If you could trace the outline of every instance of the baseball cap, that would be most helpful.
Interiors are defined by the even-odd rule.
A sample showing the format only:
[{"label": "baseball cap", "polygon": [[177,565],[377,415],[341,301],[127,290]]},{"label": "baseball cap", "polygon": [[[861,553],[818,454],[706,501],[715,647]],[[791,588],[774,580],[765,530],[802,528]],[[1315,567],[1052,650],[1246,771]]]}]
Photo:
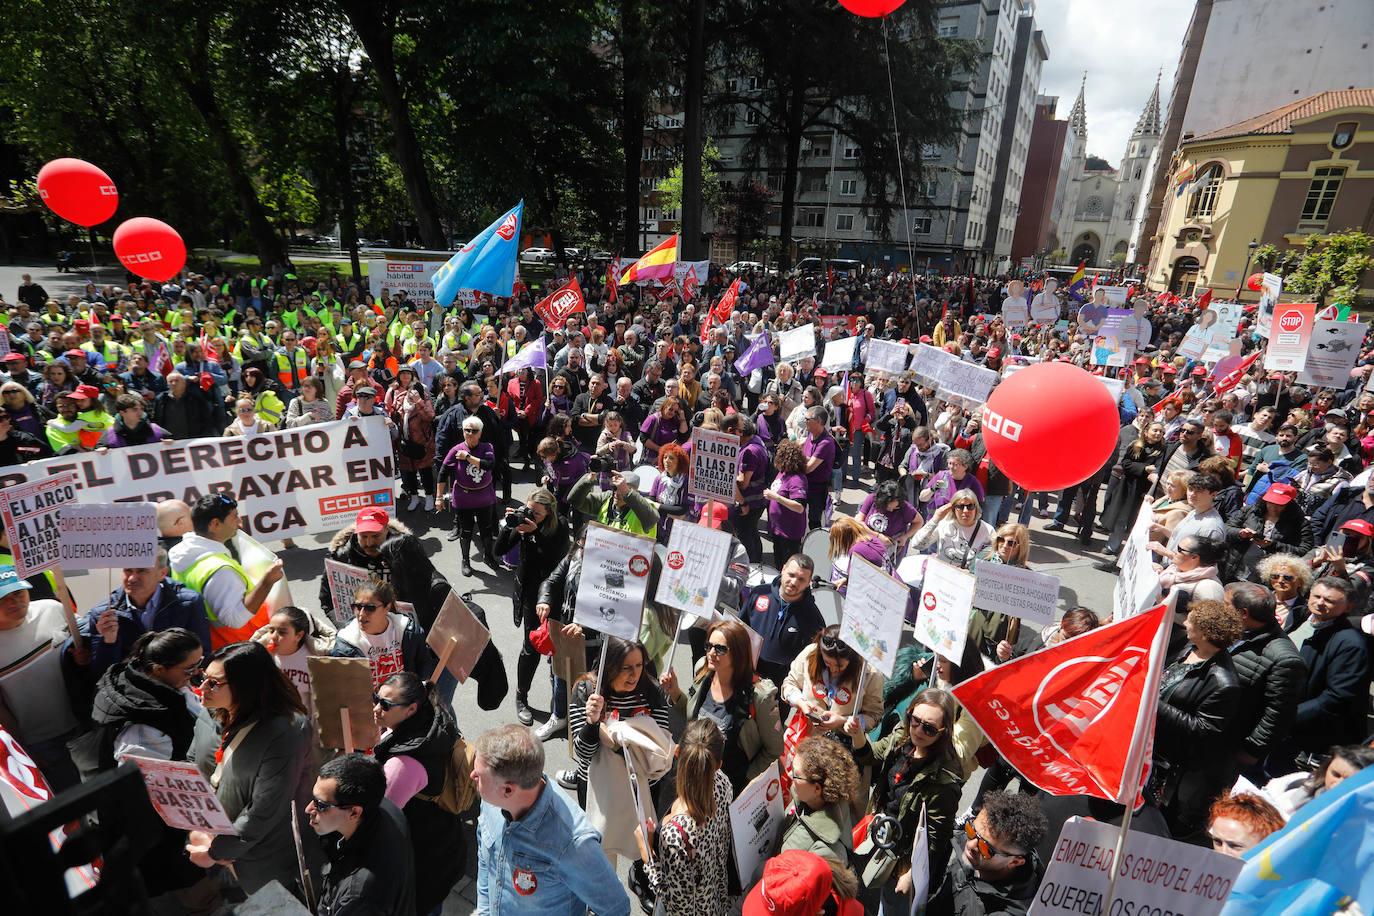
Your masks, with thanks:
[{"label": "baseball cap", "polygon": [[348,370],[365,368],[365,363],[357,359],[349,361]]},{"label": "baseball cap", "polygon": [[1331,420],[1339,420],[1343,421],[1348,420],[1348,413],[1343,409],[1336,408],[1329,410],[1323,415],[1324,419]]},{"label": "baseball cap", "polygon": [[814,916],[829,896],[833,880],[831,868],[816,854],[801,850],[789,850],[767,861],[760,881],[746,897],[742,910],[743,916]]},{"label": "baseball cap", "polygon": [[99,397],[100,393],[99,389],[94,386],[87,384],[83,384],[76,387],[73,393],[75,397],[93,399]]},{"label": "baseball cap", "polygon": [[22,589],[31,589],[31,584],[26,580],[18,576],[16,569],[12,564],[0,565],[0,597]]},{"label": "baseball cap", "polygon": [[[718,530],[728,518],[729,512],[729,506],[721,502],[712,501],[703,507],[700,516],[700,521],[710,527]],[[709,507],[712,513],[708,516],[707,511]]]},{"label": "baseball cap", "polygon": [[1200,366],[1194,368],[1191,373],[1192,376],[1197,377],[1205,377],[1207,373],[1205,368]]},{"label": "baseball cap", "polygon": [[356,390],[355,397],[363,397],[365,396],[374,398],[378,395],[374,387],[368,386],[363,386]]},{"label": "baseball cap", "polygon": [[78,330],[87,330],[90,326],[90,322],[85,319],[76,319],[73,323],[74,328]]},{"label": "baseball cap", "polygon": [[1292,485],[1284,483],[1273,483],[1260,499],[1276,505],[1286,505],[1294,499],[1297,491]]},{"label": "baseball cap", "polygon": [[[1348,521],[1341,525],[1340,530],[1349,532],[1361,535],[1374,537],[1374,525],[1363,519],[1356,518]],[[5,594],[1,590],[0,594]],[[0,570],[4,569],[0,566]]]},{"label": "baseball cap", "polygon": [[359,511],[355,518],[355,533],[374,533],[383,531],[387,528],[389,521],[388,512],[378,507],[369,507]]},{"label": "baseball cap", "polygon": [[88,357],[87,352],[80,349],[74,348],[67,351],[62,356],[69,358],[75,358],[79,357],[84,359]]},{"label": "baseball cap", "polygon": [[1150,361],[1148,358],[1141,356],[1134,361],[1134,365],[1143,366],[1147,366],[1151,365]]},{"label": "baseball cap", "polygon": [[27,358],[23,354],[16,351],[12,351],[3,358],[7,362],[12,361],[27,362]]},{"label": "baseball cap", "polygon": [[1165,365],[1162,370],[1164,374],[1171,375],[1176,375],[1177,371],[1176,368],[1170,365]]}]

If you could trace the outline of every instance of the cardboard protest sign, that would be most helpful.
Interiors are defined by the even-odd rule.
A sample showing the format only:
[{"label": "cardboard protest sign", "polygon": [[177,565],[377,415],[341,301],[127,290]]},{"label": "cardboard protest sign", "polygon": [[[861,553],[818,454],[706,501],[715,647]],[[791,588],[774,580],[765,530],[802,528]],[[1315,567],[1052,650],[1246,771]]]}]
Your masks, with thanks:
[{"label": "cardboard protest sign", "polygon": [[61,564],[64,569],[138,568],[147,570],[156,564],[159,532],[156,507],[146,503],[121,503],[98,505],[68,503],[59,510]]},{"label": "cardboard protest sign", "polygon": [[784,362],[792,362],[808,356],[814,356],[816,352],[815,343],[815,324],[808,324],[801,327],[781,332],[779,336],[779,359]]},{"label": "cardboard protest sign", "polygon": [[463,684],[490,640],[490,633],[455,592],[450,590],[427,636],[427,643],[439,659],[438,669],[446,668]]},{"label": "cardboard protest sign", "polygon": [[1105,375],[1094,375],[1093,377],[1102,383],[1112,397],[1114,402],[1119,405],[1125,386],[1124,381],[1118,378],[1110,378]]},{"label": "cardboard protest sign", "polygon": [[[322,745],[351,751],[368,749],[374,746],[378,738],[378,732],[372,715],[374,678],[369,661],[365,658],[343,658],[311,655],[307,660],[319,736]],[[345,722],[349,730],[345,734]]]},{"label": "cardboard protest sign", "polygon": [[1023,568],[1000,563],[978,562],[976,569],[976,585],[973,606],[985,611],[1010,615],[1043,627],[1052,625],[1060,587],[1058,577]]},{"label": "cardboard protest sign", "polygon": [[1287,303],[1276,305],[1270,330],[1268,346],[1265,353],[1264,366],[1266,370],[1299,372],[1305,368],[1314,325],[1315,303]]},{"label": "cardboard protest sign", "polygon": [[1152,566],[1152,554],[1149,548],[1150,539],[1149,531],[1154,518],[1150,503],[1147,498],[1142,503],[1130,533],[1122,548],[1118,561],[1120,573],[1113,591],[1113,618],[1118,621],[1126,619],[1154,606],[1160,595],[1159,579]]},{"label": "cardboard protest sign", "polygon": [[1283,276],[1266,272],[1262,277],[1260,296],[1255,315],[1255,332],[1259,337],[1270,338],[1275,310],[1282,292],[1283,284]]},{"label": "cardboard protest sign", "polygon": [[[1072,817],[1065,822],[1029,911],[1030,916],[1128,911],[1120,905],[1121,900],[1136,913],[1167,913],[1210,916],[1220,913],[1246,861],[1194,845],[1133,830],[1128,831],[1119,867],[1114,863],[1120,828],[1088,818]],[[1118,876],[1114,894],[1118,906],[1107,899],[1114,870]]]},{"label": "cardboard protest sign", "polygon": [[1010,330],[1018,329],[1029,323],[1029,304],[1025,295],[1025,284],[1019,280],[1011,280],[1007,286],[1007,295],[1002,304],[1002,316],[1005,326]]},{"label": "cardboard protest sign", "polygon": [[688,489],[690,495],[702,500],[714,500],[733,505],[736,501],[735,494],[736,481],[739,473],[741,448],[739,436],[696,427],[691,432]]},{"label": "cardboard protest sign", "polygon": [[932,387],[941,387],[943,374],[946,366],[960,361],[945,350],[922,343],[917,345],[910,368],[914,375],[926,385]]},{"label": "cardboard protest sign", "polygon": [[194,763],[129,756],[124,759],[137,765],[142,775],[152,804],[167,825],[175,829],[201,831],[214,834],[236,835],[236,831],[218,799],[213,789]]},{"label": "cardboard protest sign", "polygon": [[366,570],[328,558],[324,558],[324,569],[333,605],[332,617],[336,625],[343,627],[352,621],[351,604],[358,588],[372,582],[372,576]]},{"label": "cardboard protest sign", "polygon": [[826,341],[820,367],[828,372],[842,372],[854,369],[858,340],[849,336],[841,339]]},{"label": "cardboard protest sign", "polygon": [[670,533],[667,548],[667,555],[654,597],[656,603],[675,608],[702,618],[712,619],[722,578],[733,550],[733,538],[729,533],[703,525],[675,524]]},{"label": "cardboard protest sign", "polygon": [[977,582],[971,574],[938,560],[927,561],[914,630],[917,641],[943,656],[957,663],[962,657]]},{"label": "cardboard protest sign", "polygon": [[783,820],[782,783],[775,767],[769,767],[744,788],[729,806],[729,813],[736,865],[743,886],[751,887],[761,878],[765,861],[770,856]]},{"label": "cardboard protest sign", "polygon": [[906,369],[909,353],[909,345],[898,342],[874,338],[868,342],[865,363],[867,369],[871,372],[880,372],[894,376],[898,375]]},{"label": "cardboard protest sign", "polygon": [[317,424],[247,437],[195,439],[76,454],[0,468],[0,488],[73,472],[76,477],[77,501],[89,504],[136,502],[154,503],[173,498],[192,504],[205,493],[222,492],[238,500],[242,529],[263,542],[340,528],[352,524],[358,510],[375,505],[394,511],[393,446],[383,417]]},{"label": "cardboard protest sign", "polygon": [[986,401],[993,388],[1000,379],[1000,373],[953,357],[942,370],[939,386],[940,393],[949,399],[958,398],[963,400],[966,406],[980,404]]},{"label": "cardboard protest sign", "polygon": [[1110,310],[1098,329],[1093,341],[1093,361],[1095,365],[1114,367],[1124,367],[1134,353],[1131,341],[1127,339],[1127,330],[1125,323],[1132,315],[1130,311]]},{"label": "cardboard protest sign", "polygon": [[848,568],[848,579],[840,628],[840,638],[886,677],[893,677],[896,652],[900,643],[909,590],[907,586],[859,556],[851,556]]},{"label": "cardboard protest sign", "polygon": [[74,475],[67,473],[9,486],[0,492],[0,512],[11,549],[16,571],[21,578],[53,568],[61,562],[60,523],[60,506],[77,500],[77,488]]},{"label": "cardboard protest sign", "polygon": [[632,641],[638,639],[654,544],[651,538],[593,523],[587,527],[582,569],[575,601],[574,622],[596,631]]},{"label": "cardboard protest sign", "polygon": [[1363,339],[1368,327],[1361,323],[1319,318],[1315,323],[1305,367],[1296,380],[1301,384],[1340,389],[1344,387],[1361,352]]}]

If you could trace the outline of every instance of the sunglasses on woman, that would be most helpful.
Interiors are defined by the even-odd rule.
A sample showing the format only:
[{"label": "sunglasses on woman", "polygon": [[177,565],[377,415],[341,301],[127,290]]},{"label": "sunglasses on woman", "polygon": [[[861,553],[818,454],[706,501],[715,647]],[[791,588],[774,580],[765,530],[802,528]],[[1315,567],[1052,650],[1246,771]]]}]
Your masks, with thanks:
[{"label": "sunglasses on woman", "polygon": [[399,701],[393,701],[385,699],[378,694],[374,692],[372,698],[374,705],[380,706],[385,711],[389,711],[394,708],[403,704]]},{"label": "sunglasses on woman", "polygon": [[379,605],[375,603],[355,602],[351,604],[351,609],[356,612],[359,611],[370,612],[376,609]]},{"label": "sunglasses on woman", "polygon": [[995,542],[998,547],[1004,544],[1011,544],[1015,545],[1018,540],[1014,537],[1007,536],[1003,537],[998,537]]},{"label": "sunglasses on woman", "polygon": [[926,721],[913,714],[908,717],[908,721],[915,727],[920,729],[924,734],[930,737],[935,737],[943,732],[945,728]]},{"label": "sunglasses on woman", "polygon": [[1297,577],[1295,575],[1286,573],[1272,573],[1269,577],[1271,581],[1295,581]]},{"label": "sunglasses on woman", "polygon": [[847,656],[851,653],[849,647],[836,637],[822,636],[820,640],[820,646],[822,651],[827,654],[837,656]]}]

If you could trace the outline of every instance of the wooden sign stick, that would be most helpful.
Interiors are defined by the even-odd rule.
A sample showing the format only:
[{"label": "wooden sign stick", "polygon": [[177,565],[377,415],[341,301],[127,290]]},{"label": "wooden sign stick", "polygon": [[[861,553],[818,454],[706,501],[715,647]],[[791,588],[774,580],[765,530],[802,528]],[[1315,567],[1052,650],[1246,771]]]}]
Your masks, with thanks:
[{"label": "wooden sign stick", "polygon": [[343,732],[344,748],[345,753],[350,754],[354,752],[354,742],[351,730],[351,720],[349,707],[340,707],[340,715]]},{"label": "wooden sign stick", "polygon": [[[74,642],[79,642],[82,638],[79,630],[79,626],[72,601],[69,597],[68,590],[63,571],[59,565],[52,568],[57,596],[67,620],[69,632]],[[42,572],[35,575],[42,575]]]},{"label": "wooden sign stick", "polygon": [[458,636],[451,636],[445,645],[439,657],[433,680],[437,681],[438,677],[447,669],[448,662],[452,654],[460,643]]}]

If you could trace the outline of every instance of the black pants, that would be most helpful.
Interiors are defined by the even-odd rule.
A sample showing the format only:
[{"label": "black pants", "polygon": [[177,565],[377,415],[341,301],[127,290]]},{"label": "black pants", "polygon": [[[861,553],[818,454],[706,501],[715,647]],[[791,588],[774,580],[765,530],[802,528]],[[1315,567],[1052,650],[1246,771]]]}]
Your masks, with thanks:
[{"label": "black pants", "polygon": [[431,496],[436,495],[434,467],[432,465],[417,470],[401,470],[403,492],[414,494],[421,492],[421,485],[423,485],[423,492]]},{"label": "black pants", "polygon": [[822,518],[829,493],[828,480],[826,485],[819,487],[813,486],[806,498],[808,530],[819,530],[822,526]]},{"label": "black pants", "polygon": [[517,672],[516,695],[522,697],[527,695],[542,657],[529,640],[530,633],[539,627],[541,623],[533,605],[520,609],[521,619],[522,641],[520,651],[517,658]]},{"label": "black pants", "polygon": [[772,538],[775,564],[780,571],[793,554],[801,552],[802,540],[798,539],[784,538],[773,534]]},{"label": "black pants", "polygon": [[762,559],[762,544],[758,524],[765,505],[762,501],[744,506],[732,507],[731,516],[736,536],[744,548],[751,563],[760,563]]},{"label": "black pants", "polygon": [[485,506],[473,508],[458,508],[454,510],[455,520],[455,526],[464,541],[470,541],[476,534],[485,544],[494,540],[495,527],[494,506]]}]

